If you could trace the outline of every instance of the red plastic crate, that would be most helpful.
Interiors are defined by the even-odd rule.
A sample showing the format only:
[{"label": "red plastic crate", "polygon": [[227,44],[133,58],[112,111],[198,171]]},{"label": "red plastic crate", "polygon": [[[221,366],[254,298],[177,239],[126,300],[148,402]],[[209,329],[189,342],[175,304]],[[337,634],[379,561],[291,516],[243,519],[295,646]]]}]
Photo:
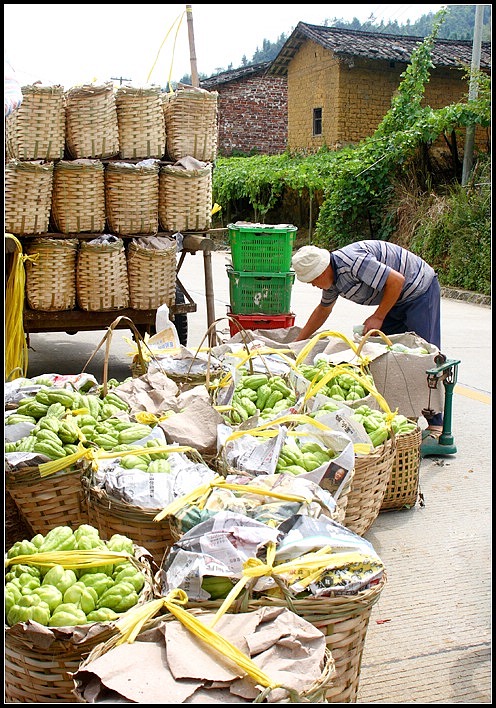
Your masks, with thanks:
[{"label": "red plastic crate", "polygon": [[258,314],[250,314],[246,315],[240,314],[234,314],[229,311],[229,327],[231,337],[241,330],[237,323],[248,330],[288,328],[294,325],[295,318],[295,314],[291,313],[290,314],[268,315],[262,313]]}]

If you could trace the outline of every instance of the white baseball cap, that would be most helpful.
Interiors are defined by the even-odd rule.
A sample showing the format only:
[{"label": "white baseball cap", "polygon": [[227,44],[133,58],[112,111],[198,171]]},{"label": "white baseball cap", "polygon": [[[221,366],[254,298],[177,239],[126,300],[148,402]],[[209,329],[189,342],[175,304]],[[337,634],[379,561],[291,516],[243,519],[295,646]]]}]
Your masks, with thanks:
[{"label": "white baseball cap", "polygon": [[292,259],[292,266],[299,281],[309,283],[320,276],[325,270],[330,263],[330,253],[328,250],[309,245],[300,248],[294,255]]}]

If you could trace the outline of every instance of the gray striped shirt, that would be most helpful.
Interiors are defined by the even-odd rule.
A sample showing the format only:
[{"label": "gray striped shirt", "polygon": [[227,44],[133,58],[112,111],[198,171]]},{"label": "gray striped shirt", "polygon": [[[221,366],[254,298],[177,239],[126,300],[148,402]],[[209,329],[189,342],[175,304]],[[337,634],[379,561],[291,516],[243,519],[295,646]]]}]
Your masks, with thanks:
[{"label": "gray striped shirt", "polygon": [[326,306],[333,305],[339,296],[359,304],[368,305],[378,305],[381,301],[385,284],[392,269],[400,273],[406,278],[397,303],[408,303],[426,292],[435,277],[435,270],[420,257],[396,244],[380,240],[363,240],[343,247],[330,253],[330,260],[334,275],[334,284],[328,289],[322,291],[321,305]]}]

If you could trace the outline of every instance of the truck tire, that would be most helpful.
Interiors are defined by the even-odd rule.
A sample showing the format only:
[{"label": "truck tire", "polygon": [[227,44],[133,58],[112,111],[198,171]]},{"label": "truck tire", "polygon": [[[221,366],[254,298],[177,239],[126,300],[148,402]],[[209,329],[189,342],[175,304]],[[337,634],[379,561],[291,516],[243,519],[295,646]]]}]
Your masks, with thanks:
[{"label": "truck tire", "polygon": [[[181,346],[187,347],[188,327],[187,313],[179,313],[174,315],[173,320],[179,339]],[[183,291],[176,285],[175,302],[178,304],[184,304],[186,301]]]}]

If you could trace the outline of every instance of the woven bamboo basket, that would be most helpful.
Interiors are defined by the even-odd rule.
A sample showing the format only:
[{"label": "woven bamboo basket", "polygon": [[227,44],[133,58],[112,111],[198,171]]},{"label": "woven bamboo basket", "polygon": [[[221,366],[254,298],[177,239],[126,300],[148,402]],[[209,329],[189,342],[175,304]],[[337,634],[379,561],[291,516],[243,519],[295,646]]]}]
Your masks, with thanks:
[{"label": "woven bamboo basket", "polygon": [[414,507],[417,501],[419,490],[419,474],[421,458],[422,431],[419,425],[411,432],[396,435],[396,451],[391,474],[380,510],[383,511]]},{"label": "woven bamboo basket", "polygon": [[66,144],[69,155],[73,158],[106,158],[118,155],[119,151],[119,140],[117,115],[114,90],[112,82],[108,82],[102,85],[86,85],[74,87],[65,92],[66,128]]},{"label": "woven bamboo basket", "polygon": [[106,209],[109,229],[112,233],[129,235],[134,234],[155,234],[158,230],[159,184],[159,168],[157,164],[137,164],[118,162],[108,163],[105,172],[105,187]]},{"label": "woven bamboo basket", "polygon": [[103,233],[106,224],[104,169],[103,164],[100,160],[80,159],[70,161],[62,160],[55,164],[53,178],[52,206],[51,217],[54,229],[62,233]]},{"label": "woven bamboo basket", "polygon": [[84,523],[88,523],[86,508],[81,480],[87,468],[87,463],[79,461],[72,466],[45,477],[41,477],[38,465],[12,468],[8,466],[6,470],[5,479],[6,489],[35,534],[39,533],[45,534],[50,530],[60,525],[67,525],[75,528]]},{"label": "woven bamboo basket", "polygon": [[173,93],[165,96],[163,102],[167,140],[167,153],[171,160],[177,160],[189,155],[201,161],[214,162],[217,156],[218,136],[218,92],[209,92],[203,89],[192,87],[177,90]]},{"label": "woven bamboo basket", "polygon": [[355,456],[355,472],[351,489],[348,495],[348,500],[344,525],[358,535],[363,535],[372,525],[379,513],[392,470],[396,452],[396,437],[392,436],[381,445],[375,448],[373,452],[364,456]]},{"label": "woven bamboo basket", "polygon": [[[290,702],[297,703],[326,703],[325,697],[327,689],[332,685],[335,674],[335,666],[331,651],[326,648],[324,655],[321,675],[306,689],[299,693],[293,693],[291,700],[274,701],[264,700],[272,693],[269,688],[264,689],[257,698],[256,703],[285,703]],[[87,702],[85,698],[86,691],[91,692],[94,687],[83,673],[79,675],[79,671],[92,673],[91,663],[113,650],[117,643],[117,636],[112,636],[109,640],[97,645],[83,661],[74,677],[75,688],[74,693],[81,702]],[[160,628],[165,622],[178,621],[174,615],[169,613],[147,621],[135,641],[151,641],[148,632]],[[199,618],[208,614],[207,625],[211,615],[201,610],[191,610],[190,614]],[[220,701],[228,703],[232,695],[226,686],[225,701]],[[264,671],[270,676],[270,666],[265,666]],[[141,639],[140,635],[146,632],[148,637]],[[215,627],[213,631],[219,631]],[[222,631],[218,632],[222,637]]]},{"label": "woven bamboo basket", "polygon": [[104,489],[93,486],[86,477],[83,481],[85,493],[88,523],[97,528],[102,538],[109,538],[115,533],[129,536],[137,543],[146,548],[152,555],[156,563],[160,565],[163,559],[175,542],[182,536],[180,522],[173,517],[167,517],[159,522],[153,522],[154,517],[162,510],[145,508],[130,504],[109,495]]},{"label": "woven bamboo basket", "polygon": [[137,88],[133,87],[122,86],[116,90],[115,98],[118,124],[119,144],[119,156],[124,159],[147,158],[161,158],[165,155],[166,143],[166,132],[160,87]]},{"label": "woven bamboo basket", "polygon": [[30,257],[25,261],[26,278],[25,287],[27,303],[31,309],[45,311],[58,311],[74,309],[76,304],[76,265],[79,242],[75,239],[37,238],[26,245],[25,252]]},{"label": "woven bamboo basket", "polygon": [[8,131],[9,139],[6,144],[7,157],[23,160],[55,160],[64,158],[65,140],[65,111],[63,87],[58,85],[52,86],[29,85],[22,87],[23,100],[18,109],[8,116]]},{"label": "woven bamboo basket", "polygon": [[16,235],[35,234],[48,232],[52,197],[54,163],[40,161],[24,162],[14,159],[6,163],[5,170],[5,230]]},{"label": "woven bamboo basket", "polygon": [[[120,634],[119,630],[113,622],[99,623],[95,622],[75,627],[45,627],[35,622],[21,622],[11,627],[5,626],[4,662],[5,672],[5,699],[7,703],[78,703],[73,692],[74,682],[72,675],[78,668],[80,664],[96,646]],[[139,596],[138,604],[142,606],[154,598],[153,574],[156,569],[147,550],[135,545],[135,555],[146,578],[145,586]]]},{"label": "woven bamboo basket", "polygon": [[76,270],[77,277],[76,281],[77,301],[80,308],[87,311],[108,311],[121,309],[129,307],[129,288],[127,274],[127,266],[125,248],[122,239],[118,238],[111,242],[85,241],[81,242],[78,254]]},{"label": "woven bamboo basket", "polygon": [[166,231],[199,231],[208,230],[211,225],[212,193],[212,168],[210,164],[198,169],[185,169],[180,166],[164,166],[160,168],[159,183],[159,219],[161,228]]},{"label": "woven bamboo basket", "polygon": [[176,273],[176,255],[177,245],[175,241],[166,236],[156,236],[149,238],[133,239],[129,244],[127,250],[127,266],[131,308],[141,310],[156,309],[165,303],[170,307],[175,303]]},{"label": "woven bamboo basket", "polygon": [[[243,612],[255,610],[262,606],[277,607],[285,606],[320,630],[326,636],[326,645],[332,655],[335,665],[335,672],[331,685],[326,690],[326,702],[331,703],[345,703],[356,702],[360,676],[362,656],[372,607],[377,602],[386,583],[385,572],[379,582],[369,588],[352,595],[339,595],[328,597],[315,597],[287,600],[281,598],[265,597],[251,600],[248,596],[241,597],[231,605],[230,612]],[[222,600],[189,602],[187,608],[199,608],[204,610],[215,611],[222,605]]]},{"label": "woven bamboo basket", "polygon": [[6,491],[5,494],[5,548],[8,549],[18,541],[26,539],[30,539],[35,535],[31,527],[23,515],[19,510],[10,492]]}]

